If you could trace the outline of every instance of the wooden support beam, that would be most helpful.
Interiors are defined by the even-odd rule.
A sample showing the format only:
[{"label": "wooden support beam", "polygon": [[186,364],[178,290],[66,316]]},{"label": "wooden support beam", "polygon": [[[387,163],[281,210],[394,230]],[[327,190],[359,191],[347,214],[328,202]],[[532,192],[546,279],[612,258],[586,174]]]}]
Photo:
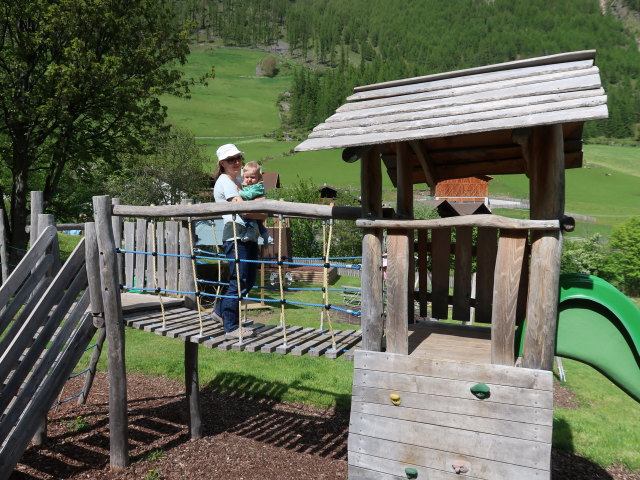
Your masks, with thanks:
[{"label": "wooden support beam", "polygon": [[[402,142],[396,144],[396,154],[398,171],[397,180],[397,191],[396,212],[400,218],[413,219],[413,183],[411,171],[411,162],[409,156],[409,147],[407,143]],[[407,229],[401,232],[394,232],[394,235],[402,234],[402,242],[408,244],[401,249],[406,250],[406,259],[403,255],[397,259],[407,262],[406,273],[407,277],[406,282],[406,288],[401,292],[406,292],[405,297],[407,305],[405,322],[414,323],[414,295],[415,273],[414,250],[414,229]],[[388,257],[388,261],[393,260]]]},{"label": "wooden support beam", "polygon": [[[561,260],[562,239],[561,232],[534,233],[532,245],[526,331],[523,353],[522,367],[548,370],[552,370],[555,351],[555,342],[558,308],[560,264]],[[552,219],[559,220],[564,216],[565,188],[564,154],[562,125],[552,125],[533,128],[528,144],[530,165],[530,197],[531,201],[530,214],[532,219]]]},{"label": "wooden support beam", "polygon": [[38,216],[43,213],[43,203],[44,203],[42,191],[31,191],[30,194],[31,203],[30,204],[30,232],[29,230],[30,238],[30,245],[33,245],[38,236],[39,232],[38,225]]},{"label": "wooden support beam", "polygon": [[[112,216],[112,227],[114,234],[114,240],[117,248],[122,248],[123,238],[123,218],[116,216]],[[117,254],[118,270],[118,274],[119,282],[124,284],[124,258],[122,254]],[[120,205],[121,203],[120,198],[112,198],[112,205]]]},{"label": "wooden support beam", "polygon": [[[179,260],[179,275],[180,291],[195,292],[196,286],[194,282],[194,278],[193,263],[191,258],[184,257],[192,254],[191,250],[190,235],[189,231],[192,227],[191,221],[181,221],[179,237],[179,252],[181,256]],[[193,310],[197,310],[197,302],[195,293],[184,294],[185,307]],[[181,205],[191,205],[192,199],[183,199]]]},{"label": "wooden support beam", "polygon": [[470,227],[487,227],[511,229],[542,230],[558,230],[561,223],[557,220],[526,220],[514,219],[497,215],[487,214],[481,214],[479,215],[468,215],[453,217],[424,220],[412,220],[390,219],[378,220],[360,219],[356,221],[356,226],[363,228],[415,229],[445,229],[453,227],[469,226]]},{"label": "wooden support beam", "polygon": [[109,400],[110,467],[114,469],[121,469],[127,467],[130,463],[128,451],[127,388],[125,358],[125,346],[124,327],[119,285],[118,266],[112,227],[111,214],[111,200],[109,196],[94,196],[93,200],[95,223],[100,260],[100,272],[106,331],[108,342]]},{"label": "wooden support beam", "polygon": [[437,182],[433,169],[430,162],[428,153],[426,148],[422,142],[417,140],[413,140],[408,142],[415,154],[422,168],[425,177],[425,181],[430,188],[434,189]]},{"label": "wooden support beam", "polygon": [[410,312],[407,297],[407,292],[411,292],[411,307],[413,307],[413,285],[409,285],[410,251],[406,231],[389,230],[387,234],[388,261],[386,285],[387,289],[387,352],[404,354],[408,354],[408,321]]},{"label": "wooden support beam", "polygon": [[519,287],[528,231],[522,230],[502,230],[499,238],[495,270],[494,289],[493,294],[491,358],[493,364],[513,366],[515,362],[515,355],[514,351],[516,316]]},{"label": "wooden support beam", "polygon": [[[106,337],[106,329],[103,327],[98,329],[98,335],[94,349],[91,356],[82,392],[78,398],[77,405],[84,405],[92,387],[95,376],[97,364],[99,360]],[[94,325],[95,327],[95,320]]]},{"label": "wooden support beam", "polygon": [[[362,294],[361,315],[363,342],[363,350],[381,351],[382,347],[383,327],[383,289],[382,266],[382,230],[378,228],[368,228],[363,232],[362,251]],[[380,218],[382,214],[382,177],[381,162],[377,146],[368,151],[361,161],[361,181],[362,215],[369,218]]]},{"label": "wooden support beam", "polygon": [[[53,265],[48,275],[52,277],[55,276],[60,269],[61,265],[59,243],[56,235],[53,239],[49,249],[53,257]],[[54,216],[50,214],[40,214],[38,217],[38,237],[47,227],[51,226],[56,227]]]},{"label": "wooden support beam", "polygon": [[202,438],[202,422],[199,392],[198,359],[198,350],[199,344],[185,341],[185,380],[186,396],[189,415],[188,424],[190,436],[192,440],[198,439]]},{"label": "wooden support beam", "polygon": [[87,222],[85,225],[85,251],[87,275],[91,301],[91,311],[94,317],[99,316],[103,318],[103,314],[104,310],[100,280],[100,263],[95,223],[93,222]]},{"label": "wooden support beam", "polygon": [[470,317],[471,284],[472,276],[472,227],[457,227],[456,232],[455,257],[454,280],[454,295],[452,313],[452,319],[456,320],[469,321]]},{"label": "wooden support beam", "polygon": [[[200,219],[207,218],[212,218],[222,214],[266,213],[305,218],[324,219],[335,219],[354,220],[362,216],[362,209],[358,207],[320,205],[291,202],[282,202],[275,200],[264,200],[256,203],[248,202],[242,205],[242,202],[212,203],[206,203],[187,205],[146,206],[114,205],[112,213],[119,216],[130,217],[180,217],[184,218],[191,217]],[[367,156],[378,150],[375,148],[368,151]],[[362,164],[368,164],[364,158]]]}]

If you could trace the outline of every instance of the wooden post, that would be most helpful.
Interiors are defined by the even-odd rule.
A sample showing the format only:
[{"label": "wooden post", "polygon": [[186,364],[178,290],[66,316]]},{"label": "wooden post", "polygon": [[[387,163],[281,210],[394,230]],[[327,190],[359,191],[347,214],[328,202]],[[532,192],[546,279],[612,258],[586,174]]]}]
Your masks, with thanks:
[{"label": "wooden post", "polygon": [[31,191],[30,214],[30,245],[33,245],[38,236],[39,232],[38,225],[38,216],[43,213],[43,191]]},{"label": "wooden post", "polygon": [[[532,242],[529,290],[527,310],[527,322],[524,345],[522,366],[528,368],[552,370],[555,351],[555,340],[557,323],[562,237],[559,231],[534,232]],[[565,192],[564,152],[562,125],[551,125],[534,128],[527,143],[527,157],[530,183],[531,219],[561,219],[564,214]]]},{"label": "wooden post", "polygon": [[102,295],[100,281],[100,270],[98,246],[95,227],[95,223],[91,222],[87,222],[84,229],[85,235],[85,248],[86,266],[91,309],[93,317],[93,323],[95,327],[99,328],[98,336],[95,349],[91,356],[83,389],[77,403],[80,405],[85,404],[95,376],[97,364],[99,360],[104,342],[106,338],[106,330],[104,326],[104,312]]},{"label": "wooden post", "polygon": [[[50,269],[46,274],[47,277],[53,278],[60,269],[60,258],[59,245],[57,236],[55,236],[47,250],[52,254],[53,262]],[[35,219],[36,231],[36,239],[49,226],[55,226],[54,215],[39,213]],[[38,429],[32,438],[32,444],[39,446],[45,443],[47,436],[47,417],[45,415]],[[41,195],[36,195],[36,202],[40,202],[39,208],[42,209],[42,199]],[[34,193],[38,193],[42,194],[42,192],[32,192],[32,199]],[[33,213],[32,214],[32,225],[34,224]]]},{"label": "wooden post", "polygon": [[[382,351],[383,323],[384,325],[383,310],[382,246],[382,229],[364,229],[362,245],[362,290],[361,324],[364,350]],[[378,148],[374,147],[361,160],[361,195],[362,213],[365,218],[382,218],[382,174]]]},{"label": "wooden post", "polygon": [[[413,180],[411,163],[409,158],[410,148],[406,142],[401,142],[396,145],[397,171],[397,184],[396,211],[399,217],[405,219],[412,219],[414,211],[413,204]],[[414,301],[415,279],[414,242],[414,229],[404,231],[403,235],[407,244],[408,253],[407,280],[407,321],[414,324]]]},{"label": "wooden post", "polygon": [[106,332],[108,343],[109,397],[109,408],[110,466],[114,469],[124,468],[129,465],[127,419],[127,389],[125,359],[125,346],[124,327],[118,279],[117,262],[112,227],[111,201],[109,196],[94,196],[93,200],[95,224],[100,260],[100,273]]},{"label": "wooden post", "polygon": [[[91,310],[94,317],[98,316],[103,317],[104,311],[100,278],[100,261],[98,243],[96,231],[96,227],[94,222],[87,222],[85,225],[85,247],[86,267],[91,303]],[[94,326],[96,322],[94,319]]]},{"label": "wooden post", "polygon": [[9,275],[9,260],[7,250],[7,243],[8,239],[6,227],[5,222],[5,217],[4,210],[0,208],[0,263],[1,279],[0,284],[3,284],[7,279]]},{"label": "wooden post", "polygon": [[[118,216],[112,216],[112,226],[114,237],[115,244],[117,248],[122,248],[123,233],[123,221],[122,217]],[[124,261],[123,254],[118,254],[116,258],[118,263],[118,278],[120,283],[124,283]],[[121,203],[120,198],[112,198],[112,205],[120,205]]]},{"label": "wooden post", "polygon": [[199,344],[185,341],[185,377],[186,397],[189,414],[188,425],[191,439],[198,439],[202,438],[202,423],[200,403],[199,390],[198,361],[198,351]]},{"label": "wooden post", "polygon": [[387,282],[387,309],[388,313],[387,322],[387,352],[393,353],[408,354],[408,325],[409,305],[406,292],[411,289],[408,284],[409,270],[409,252],[406,231],[389,230],[387,238],[388,253]]},{"label": "wooden post", "polygon": [[516,318],[519,287],[527,237],[527,230],[516,230],[502,229],[498,245],[494,283],[491,334],[491,359],[493,364],[513,366],[515,362],[514,346]]},{"label": "wooden post", "polygon": [[[186,397],[189,412],[188,421],[189,431],[192,439],[202,438],[202,426],[199,389],[198,360],[198,344],[187,341],[185,345],[185,356],[184,361]],[[190,258],[180,257],[180,290],[190,292],[196,292],[196,286],[194,281],[193,262]],[[180,226],[179,249],[181,255],[191,255],[191,237],[189,232],[192,227],[191,223],[187,221],[182,221]],[[198,306],[195,293],[184,294],[185,307],[197,310]],[[192,199],[184,199],[181,204],[187,204],[192,203]]]},{"label": "wooden post", "polygon": [[[53,264],[51,269],[48,275],[53,277],[57,274],[61,267],[61,263],[59,245],[57,235],[53,240],[49,249],[49,250],[53,257]],[[54,216],[50,214],[40,214],[38,217],[38,230],[37,237],[49,226],[55,226]]]},{"label": "wooden post", "polygon": [[[196,286],[194,282],[193,261],[189,258],[182,256],[179,261],[179,279],[180,285],[179,290],[189,292],[195,292]],[[179,251],[180,255],[191,255],[191,248],[189,230],[191,226],[189,221],[182,221],[180,226],[179,241]],[[184,294],[184,304],[186,308],[197,310],[197,303],[195,293]],[[191,203],[192,199],[185,199],[180,202],[184,205]]]},{"label": "wooden post", "polygon": [[106,329],[103,327],[98,329],[98,335],[95,348],[90,359],[89,365],[82,392],[78,398],[77,405],[84,405],[92,387],[93,382],[95,378],[97,364],[99,360],[106,337]]}]

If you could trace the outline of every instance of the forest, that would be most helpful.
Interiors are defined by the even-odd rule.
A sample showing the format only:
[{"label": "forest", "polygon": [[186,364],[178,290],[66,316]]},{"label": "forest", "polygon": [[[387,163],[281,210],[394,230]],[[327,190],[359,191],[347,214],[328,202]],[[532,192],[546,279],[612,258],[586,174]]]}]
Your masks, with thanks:
[{"label": "forest", "polygon": [[[564,0],[560,2],[539,0],[349,0],[173,0],[177,21],[187,26],[196,42],[220,38],[226,45],[262,48],[277,45],[299,64],[291,91],[291,115],[285,128],[307,131],[333,113],[355,86],[575,50],[597,49],[596,63],[601,70],[605,89],[609,97],[610,119],[588,123],[585,128],[585,137],[640,138],[640,90],[638,84],[640,57],[637,40],[611,12],[602,12],[598,0]],[[616,0],[617,4],[627,11],[640,9],[638,0]]]}]

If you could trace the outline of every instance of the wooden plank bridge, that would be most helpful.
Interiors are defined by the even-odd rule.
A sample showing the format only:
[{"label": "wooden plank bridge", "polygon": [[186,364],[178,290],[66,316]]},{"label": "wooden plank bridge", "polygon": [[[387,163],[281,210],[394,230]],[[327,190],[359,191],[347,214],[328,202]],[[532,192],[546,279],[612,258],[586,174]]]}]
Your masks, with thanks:
[{"label": "wooden plank bridge", "polygon": [[332,337],[329,329],[304,328],[300,326],[287,326],[284,333],[280,326],[257,323],[250,326],[256,330],[256,335],[245,339],[241,342],[237,339],[227,339],[221,323],[214,320],[206,313],[202,313],[202,326],[197,311],[184,307],[182,299],[163,297],[164,316],[157,296],[132,293],[123,293],[122,302],[125,325],[132,328],[183,341],[202,345],[207,348],[216,348],[222,351],[239,351],[301,355],[308,355],[312,357],[324,356],[328,358],[336,358],[343,355],[350,361],[353,357],[353,351],[361,346],[362,330],[333,330],[336,348],[332,349]]},{"label": "wooden plank bridge", "polygon": [[[286,342],[281,328],[277,325],[253,324],[257,332],[256,336],[244,339],[242,343],[235,339],[226,339],[222,325],[206,313],[202,313],[202,334],[198,315],[196,311],[186,308],[182,299],[162,296],[165,313],[164,321],[158,297],[154,295],[133,293],[123,293],[122,302],[125,325],[135,329],[204,346],[211,349],[268,353],[291,354],[295,356],[308,355],[312,357],[324,356],[333,359],[342,356],[347,360],[353,360],[355,351],[361,349],[362,330],[334,330],[336,350],[332,349],[331,335],[328,329],[305,328],[300,326],[287,326],[286,331]],[[409,355],[422,358],[430,358],[486,364],[491,364],[491,327],[442,323],[435,321],[428,321],[408,325]]]}]

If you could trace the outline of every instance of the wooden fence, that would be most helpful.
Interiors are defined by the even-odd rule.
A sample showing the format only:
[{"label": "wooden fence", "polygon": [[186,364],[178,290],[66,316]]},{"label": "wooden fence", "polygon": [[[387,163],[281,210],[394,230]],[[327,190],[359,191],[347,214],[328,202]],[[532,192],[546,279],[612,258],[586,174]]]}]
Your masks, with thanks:
[{"label": "wooden fence", "polygon": [[87,309],[89,304],[84,239],[80,242],[64,265],[60,268],[56,229],[49,215],[39,215],[40,235],[36,236],[29,251],[0,288],[0,335],[0,381],[5,385],[0,394],[0,479],[9,478],[13,469],[31,440],[41,444],[46,431],[46,415],[95,332],[91,314]]}]

